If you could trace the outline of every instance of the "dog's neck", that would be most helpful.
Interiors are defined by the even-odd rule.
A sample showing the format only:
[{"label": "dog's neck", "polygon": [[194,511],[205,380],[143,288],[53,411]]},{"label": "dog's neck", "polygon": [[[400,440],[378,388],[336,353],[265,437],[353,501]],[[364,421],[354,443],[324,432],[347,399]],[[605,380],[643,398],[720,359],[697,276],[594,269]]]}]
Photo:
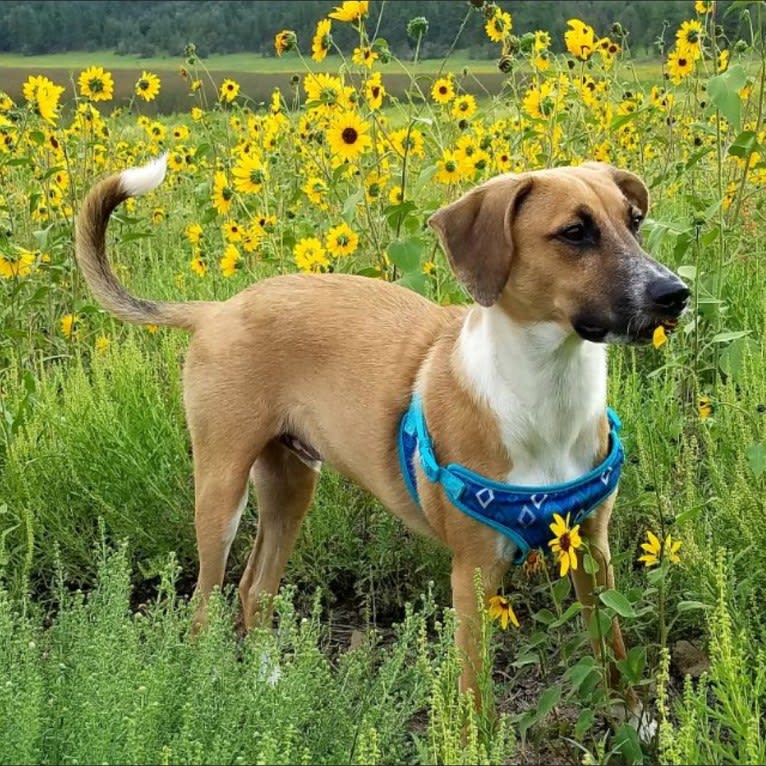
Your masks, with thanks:
[{"label": "dog's neck", "polygon": [[453,362],[474,397],[489,408],[497,419],[502,440],[513,466],[506,480],[516,484],[543,485],[571,480],[592,469],[598,457],[600,425],[606,406],[606,351],[604,346],[587,342],[555,323],[521,323],[512,319],[498,306],[487,308],[476,306],[469,311],[460,333]]}]

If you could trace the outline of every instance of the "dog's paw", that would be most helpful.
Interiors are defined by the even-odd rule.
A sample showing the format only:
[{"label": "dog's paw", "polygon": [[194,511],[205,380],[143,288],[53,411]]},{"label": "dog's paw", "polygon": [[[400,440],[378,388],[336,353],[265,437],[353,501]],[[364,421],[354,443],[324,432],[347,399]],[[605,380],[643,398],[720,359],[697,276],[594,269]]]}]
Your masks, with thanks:
[{"label": "dog's paw", "polygon": [[629,708],[624,701],[615,702],[612,706],[612,713],[615,719],[621,723],[626,722],[636,731],[639,741],[644,745],[651,743],[654,739],[658,730],[658,722],[644,710],[641,702],[636,700]]}]

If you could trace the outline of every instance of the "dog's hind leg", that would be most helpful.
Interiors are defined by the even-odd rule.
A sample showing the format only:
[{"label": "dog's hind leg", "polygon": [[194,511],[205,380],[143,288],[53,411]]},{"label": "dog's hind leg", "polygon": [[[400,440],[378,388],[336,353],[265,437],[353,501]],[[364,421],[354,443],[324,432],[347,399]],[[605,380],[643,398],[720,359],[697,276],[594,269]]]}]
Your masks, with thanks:
[{"label": "dog's hind leg", "polygon": [[248,475],[260,446],[243,441],[233,447],[231,437],[232,430],[220,423],[215,427],[206,431],[204,440],[194,439],[195,495],[195,529],[199,560],[199,573],[195,594],[199,599],[194,621],[195,631],[207,623],[207,603],[213,590],[222,585],[228,555],[247,501]]},{"label": "dog's hind leg", "polygon": [[[311,504],[319,476],[318,466],[308,465],[282,443],[273,439],[261,453],[252,468],[252,477],[258,504],[258,529],[255,541],[239,586],[245,628],[249,630],[258,622],[263,622],[270,614],[271,599],[277,591],[289,557],[294,547],[301,524]],[[265,610],[261,608],[263,598],[267,599]]]}]

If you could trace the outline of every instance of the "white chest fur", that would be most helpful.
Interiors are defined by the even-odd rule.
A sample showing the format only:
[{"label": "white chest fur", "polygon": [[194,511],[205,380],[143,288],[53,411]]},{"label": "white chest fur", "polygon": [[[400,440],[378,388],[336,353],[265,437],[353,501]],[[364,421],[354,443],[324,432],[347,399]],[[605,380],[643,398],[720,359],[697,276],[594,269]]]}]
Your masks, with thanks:
[{"label": "white chest fur", "polygon": [[456,364],[477,399],[487,405],[496,416],[502,440],[513,466],[506,480],[510,483],[525,485],[546,485],[575,479],[593,468],[599,446],[599,422],[606,405],[606,352],[604,346],[586,342],[554,323],[541,323],[521,326],[498,307],[484,308],[476,306],[472,309],[462,329],[456,349]]}]

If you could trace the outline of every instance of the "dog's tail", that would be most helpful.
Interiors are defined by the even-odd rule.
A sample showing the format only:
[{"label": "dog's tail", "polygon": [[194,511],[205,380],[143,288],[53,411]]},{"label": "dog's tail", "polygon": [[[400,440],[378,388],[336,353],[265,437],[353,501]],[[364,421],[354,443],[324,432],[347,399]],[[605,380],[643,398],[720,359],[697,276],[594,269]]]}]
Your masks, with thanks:
[{"label": "dog's tail", "polygon": [[203,302],[153,302],[137,298],[128,293],[118,280],[112,270],[106,256],[106,230],[111,214],[117,206],[128,198],[143,195],[153,190],[163,181],[166,170],[166,156],[164,155],[144,166],[127,169],[103,180],[91,189],[83,202],[76,224],[76,257],[81,270],[90,288],[101,305],[118,318],[133,323],[166,325],[193,330],[204,308],[210,304]]}]

